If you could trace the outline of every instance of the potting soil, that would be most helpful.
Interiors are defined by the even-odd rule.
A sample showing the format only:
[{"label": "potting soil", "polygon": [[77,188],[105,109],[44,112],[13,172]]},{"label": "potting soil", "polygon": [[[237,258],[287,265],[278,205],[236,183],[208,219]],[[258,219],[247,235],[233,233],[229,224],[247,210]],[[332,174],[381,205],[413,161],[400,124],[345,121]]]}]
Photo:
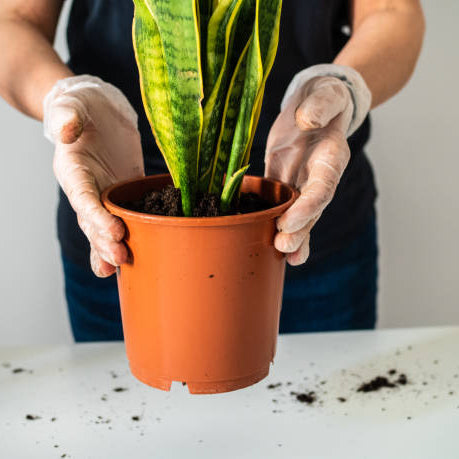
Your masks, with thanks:
[{"label": "potting soil", "polygon": [[[147,192],[139,201],[120,203],[123,208],[135,211],[154,215],[184,217],[181,202],[181,195],[180,190],[170,185],[160,191],[153,191]],[[242,193],[238,202],[227,213],[223,214],[220,209],[220,199],[218,195],[207,193],[198,193],[196,201],[196,205],[193,211],[193,217],[213,217],[227,215],[244,214],[268,209],[273,206],[255,193]]]}]

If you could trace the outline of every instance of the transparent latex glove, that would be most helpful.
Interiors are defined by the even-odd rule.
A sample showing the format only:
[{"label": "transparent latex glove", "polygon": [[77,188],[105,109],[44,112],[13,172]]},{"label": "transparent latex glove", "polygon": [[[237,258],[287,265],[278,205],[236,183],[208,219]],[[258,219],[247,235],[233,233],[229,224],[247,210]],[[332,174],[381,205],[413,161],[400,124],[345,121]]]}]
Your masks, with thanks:
[{"label": "transparent latex glove", "polygon": [[275,246],[278,250],[287,254],[288,264],[297,265],[304,263],[309,255],[309,247],[310,231],[332,199],[338,184],[350,158],[350,152],[347,139],[355,112],[352,94],[345,82],[335,76],[319,76],[308,80],[290,93],[288,100],[284,102],[283,109],[271,129],[268,139],[265,160],[265,175],[293,185],[302,193],[294,204],[278,219],[277,226],[279,232],[275,238]]},{"label": "transparent latex glove", "polygon": [[140,137],[137,127],[137,115],[125,96],[117,88],[95,77],[84,75],[58,81],[44,100],[44,124],[45,136],[56,145],[53,166],[56,177],[77,215],[79,225],[91,244],[91,265],[95,274],[100,277],[107,277],[115,272],[116,267],[128,261],[128,250],[122,241],[125,233],[123,222],[105,210],[100,201],[100,195],[103,190],[116,182],[145,175]]}]

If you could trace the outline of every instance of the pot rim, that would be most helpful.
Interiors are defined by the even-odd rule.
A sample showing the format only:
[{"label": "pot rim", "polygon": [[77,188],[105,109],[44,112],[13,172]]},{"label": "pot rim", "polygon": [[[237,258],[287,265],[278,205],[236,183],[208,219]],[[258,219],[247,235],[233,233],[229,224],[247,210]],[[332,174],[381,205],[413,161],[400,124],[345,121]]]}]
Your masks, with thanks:
[{"label": "pot rim", "polygon": [[286,211],[294,202],[299,193],[292,186],[277,180],[262,177],[247,175],[244,179],[248,178],[268,182],[280,184],[291,192],[291,196],[286,202],[271,208],[265,210],[243,214],[213,217],[180,217],[164,216],[148,214],[126,209],[116,204],[109,199],[110,193],[117,188],[131,183],[140,182],[155,177],[162,178],[169,177],[171,174],[155,174],[138,178],[126,180],[112,185],[103,191],[101,198],[102,203],[110,213],[123,219],[145,223],[166,225],[170,226],[195,227],[195,226],[206,227],[228,226],[252,223],[278,217]]}]

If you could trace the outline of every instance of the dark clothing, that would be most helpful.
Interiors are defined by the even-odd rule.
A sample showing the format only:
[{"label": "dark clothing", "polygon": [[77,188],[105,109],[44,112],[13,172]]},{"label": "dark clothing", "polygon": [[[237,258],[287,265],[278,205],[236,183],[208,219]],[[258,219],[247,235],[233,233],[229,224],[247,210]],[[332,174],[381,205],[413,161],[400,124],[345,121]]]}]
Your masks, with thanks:
[{"label": "dark clothing", "polygon": [[360,232],[343,248],[315,263],[306,265],[301,276],[287,276],[285,284],[280,324],[280,333],[289,333],[371,329],[375,327],[377,316],[376,298],[377,294],[378,255],[376,221],[375,215],[373,212]]},{"label": "dark clothing", "polygon": [[115,275],[105,279],[97,278],[88,266],[83,266],[63,256],[62,257],[65,281],[65,290],[70,322],[75,342],[98,341],[112,341],[123,340],[121,314],[116,279]]},{"label": "dark clothing", "polygon": [[[376,225],[373,213],[359,234],[344,248],[324,259],[306,268],[304,279],[286,278],[280,324],[280,333],[311,332],[374,328],[376,320],[377,262]],[[116,278],[100,279],[96,278],[89,269],[63,257],[67,301],[72,329],[76,341],[99,341],[122,340],[123,335]]]},{"label": "dark clothing", "polygon": [[[136,65],[132,46],[131,31],[133,12],[133,0],[74,0],[68,27],[68,39],[70,54],[70,66],[75,73],[96,75],[120,88],[139,114],[139,127],[141,134],[147,174],[166,172],[165,164],[155,143],[142,106]],[[294,75],[301,70],[312,65],[331,62],[349,38],[342,31],[342,27],[348,23],[348,0],[288,0],[284,2],[281,24],[279,50],[273,70],[267,84],[264,103],[251,157],[249,173],[262,176],[264,167],[263,161],[265,145],[269,129],[278,115],[283,94]],[[311,234],[311,257],[305,266],[289,270],[288,275],[304,279],[310,266],[347,245],[362,228],[372,211],[376,193],[372,171],[363,150],[369,136],[370,126],[368,118],[356,133],[349,139],[352,155],[350,163],[344,174],[333,201],[327,208]],[[77,225],[76,218],[62,191],[58,214],[58,232],[64,256],[83,267],[88,264],[89,245]]]}]

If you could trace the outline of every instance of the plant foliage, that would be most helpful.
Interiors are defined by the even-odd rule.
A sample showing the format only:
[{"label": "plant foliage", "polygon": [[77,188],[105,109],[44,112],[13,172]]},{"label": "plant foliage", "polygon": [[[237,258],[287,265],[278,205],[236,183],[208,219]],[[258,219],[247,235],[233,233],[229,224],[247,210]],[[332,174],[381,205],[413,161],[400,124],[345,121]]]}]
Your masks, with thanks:
[{"label": "plant foliage", "polygon": [[197,191],[207,191],[220,195],[222,211],[226,211],[237,194],[248,165],[250,152],[261,108],[265,84],[272,67],[277,49],[282,0],[134,0],[133,42],[139,71],[141,91],[145,110],[158,145],[164,157],[175,186],[181,189],[183,211],[186,216],[191,216]]}]

